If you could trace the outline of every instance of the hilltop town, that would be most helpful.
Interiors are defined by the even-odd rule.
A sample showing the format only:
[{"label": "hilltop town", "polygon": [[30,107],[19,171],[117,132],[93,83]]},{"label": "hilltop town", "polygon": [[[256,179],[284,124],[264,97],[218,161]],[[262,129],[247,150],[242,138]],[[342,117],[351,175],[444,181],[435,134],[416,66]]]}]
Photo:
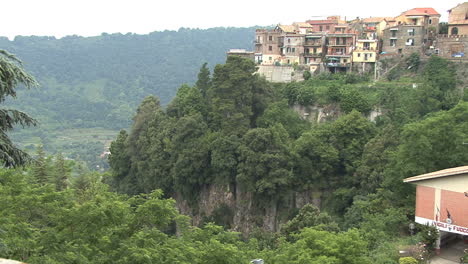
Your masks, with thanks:
[{"label": "hilltop town", "polygon": [[[328,71],[332,73],[355,71],[360,73],[373,72],[377,75],[379,61],[390,58],[402,58],[415,53],[422,57],[436,55],[451,60],[468,61],[465,55],[465,48],[468,44],[468,1],[448,10],[448,23],[440,23],[441,14],[434,9],[429,7],[410,9],[395,17],[372,17],[347,21],[343,20],[340,16],[330,16],[322,20],[308,20],[304,22],[297,22],[290,25],[278,25],[272,29],[257,29],[254,43],[256,49],[252,52],[237,50],[231,50],[228,54],[242,55],[252,58],[260,66],[258,71],[273,81],[289,81],[292,72],[286,70],[288,66],[302,65],[313,74]],[[277,74],[272,73],[277,70]]]}]

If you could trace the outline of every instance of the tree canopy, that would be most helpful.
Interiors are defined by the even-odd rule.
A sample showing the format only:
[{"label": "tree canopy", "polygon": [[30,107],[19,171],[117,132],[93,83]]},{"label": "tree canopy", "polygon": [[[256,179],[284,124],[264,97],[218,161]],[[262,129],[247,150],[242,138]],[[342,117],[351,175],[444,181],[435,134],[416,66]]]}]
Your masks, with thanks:
[{"label": "tree canopy", "polygon": [[[7,134],[9,131],[13,130],[15,125],[27,126],[36,125],[36,120],[32,118],[26,113],[13,109],[2,107],[0,110],[0,161],[3,166],[8,167],[15,167],[23,165],[29,160],[29,156],[23,151],[16,147]],[[0,104],[3,105],[7,97],[17,98],[16,97],[18,85],[23,85],[28,88],[35,86],[38,84],[34,78],[23,69],[21,61],[13,55],[3,50],[0,50]]]}]

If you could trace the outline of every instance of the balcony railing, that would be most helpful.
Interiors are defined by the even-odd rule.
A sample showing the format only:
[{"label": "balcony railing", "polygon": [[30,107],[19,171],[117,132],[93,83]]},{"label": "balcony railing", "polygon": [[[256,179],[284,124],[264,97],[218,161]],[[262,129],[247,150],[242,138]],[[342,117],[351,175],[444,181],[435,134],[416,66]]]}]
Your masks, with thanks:
[{"label": "balcony railing", "polygon": [[375,51],[376,49],[372,47],[358,47],[360,46],[356,47],[355,51]]},{"label": "balcony railing", "polygon": [[326,63],[327,67],[349,67],[349,64],[347,63],[327,63],[327,65]]},{"label": "balcony railing", "polygon": [[331,52],[333,53],[328,53],[327,56],[351,56],[350,53],[342,52]]},{"label": "balcony railing", "polygon": [[321,57],[322,55],[322,53],[303,53],[300,55],[307,57]]},{"label": "balcony railing", "polygon": [[345,42],[347,43],[338,42],[340,43],[336,42],[329,42],[328,46],[329,45],[334,46],[351,46],[351,42]]},{"label": "balcony railing", "polygon": [[307,42],[307,40],[304,44],[304,46],[322,46],[322,43],[320,42]]}]

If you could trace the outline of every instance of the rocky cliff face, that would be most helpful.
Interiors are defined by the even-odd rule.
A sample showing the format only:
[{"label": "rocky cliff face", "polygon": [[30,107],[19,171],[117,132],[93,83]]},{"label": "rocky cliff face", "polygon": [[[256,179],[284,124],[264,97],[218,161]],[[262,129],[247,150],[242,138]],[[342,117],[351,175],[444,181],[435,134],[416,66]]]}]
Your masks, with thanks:
[{"label": "rocky cliff face", "polygon": [[195,203],[186,201],[178,194],[175,195],[176,205],[180,212],[191,217],[193,225],[199,226],[208,221],[223,219],[230,229],[240,232],[245,235],[251,232],[255,227],[259,227],[265,230],[272,231],[279,231],[281,225],[287,221],[288,212],[302,208],[305,204],[310,203],[320,207],[321,203],[321,192],[312,190],[300,192],[291,192],[284,196],[281,200],[277,199],[259,203],[255,201],[253,193],[244,191],[232,185],[225,185],[213,184],[204,187],[200,192],[198,201]]}]

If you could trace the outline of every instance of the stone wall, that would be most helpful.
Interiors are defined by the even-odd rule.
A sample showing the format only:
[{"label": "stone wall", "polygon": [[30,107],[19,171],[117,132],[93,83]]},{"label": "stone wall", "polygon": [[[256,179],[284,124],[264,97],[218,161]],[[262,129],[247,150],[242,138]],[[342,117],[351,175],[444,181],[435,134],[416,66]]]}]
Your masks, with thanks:
[{"label": "stone wall", "polygon": [[293,66],[286,66],[264,65],[259,65],[258,68],[257,72],[261,75],[265,77],[265,79],[271,82],[287,83],[293,81],[302,81],[303,79],[303,71],[295,71]]},{"label": "stone wall", "polygon": [[434,48],[438,51],[438,55],[444,58],[452,60],[468,60],[468,35],[439,35],[434,43]]}]

